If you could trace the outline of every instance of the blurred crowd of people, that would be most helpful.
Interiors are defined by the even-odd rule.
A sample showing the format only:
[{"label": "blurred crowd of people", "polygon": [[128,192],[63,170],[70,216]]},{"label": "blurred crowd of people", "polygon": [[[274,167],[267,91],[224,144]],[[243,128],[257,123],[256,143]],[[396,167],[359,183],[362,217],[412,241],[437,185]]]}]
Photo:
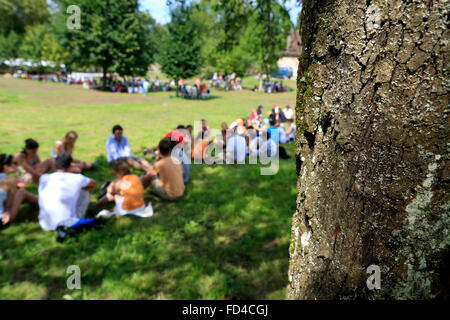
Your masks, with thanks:
[{"label": "blurred crowd of people", "polygon": [[186,85],[184,79],[180,79],[178,82],[178,88],[177,95],[183,98],[188,99],[208,99],[210,94],[210,90],[208,86],[206,84],[202,84],[200,78],[197,78],[195,82],[192,86],[188,85]]},{"label": "blurred crowd of people", "polygon": [[[8,73],[4,75],[7,78],[18,78],[23,79],[65,83],[71,85],[81,85],[86,89],[108,90],[112,92],[135,94],[142,94],[146,97],[149,92],[172,91],[176,91],[178,96],[188,99],[208,99],[210,94],[210,87],[215,88],[221,88],[225,90],[242,90],[242,79],[234,72],[228,75],[222,73],[214,72],[208,77],[209,86],[201,81],[198,77],[193,85],[187,85],[184,79],[178,80],[178,92],[176,82],[173,80],[162,82],[158,77],[154,78],[136,77],[131,78],[107,77],[105,86],[103,87],[102,78],[88,73],[70,74],[60,72],[45,74],[34,74],[19,70],[13,74]],[[291,89],[283,85],[283,81],[277,81],[265,80],[262,85],[265,93],[287,92]],[[255,85],[252,91],[260,91]]]},{"label": "blurred crowd of people", "polygon": [[[283,81],[277,82],[279,81],[266,80],[264,81],[263,82],[263,90],[265,93],[269,93],[288,92],[292,90],[288,87],[283,85]],[[251,91],[255,91],[255,92],[259,90],[257,86],[254,86],[253,90]]]},{"label": "blurred crowd of people", "polygon": [[242,90],[242,79],[238,76],[237,76],[235,72],[226,75],[222,72],[218,73],[219,72],[214,72],[209,75],[208,79],[211,87],[224,89],[228,91],[231,90]]},{"label": "blurred crowd of people", "polygon": [[[290,157],[282,145],[294,140],[295,135],[294,112],[288,105],[283,110],[274,104],[265,118],[263,114],[263,105],[259,106],[251,112],[249,116],[239,118],[229,124],[222,122],[220,130],[211,130],[204,118],[195,130],[192,125],[180,125],[163,136],[156,149],[144,149],[143,155],[154,155],[151,163],[146,158],[133,155],[127,138],[123,133],[124,129],[119,125],[115,125],[105,143],[107,159],[115,179],[102,183],[95,203],[91,202],[90,192],[97,186],[97,182],[83,175],[83,171],[102,164],[98,162],[89,163],[74,157],[75,144],[78,138],[78,133],[72,130],[67,132],[64,137],[54,142],[49,158],[42,161],[38,155],[39,143],[32,138],[26,139],[24,148],[15,155],[0,153],[0,228],[10,224],[16,217],[21,203],[28,203],[39,211],[39,223],[44,230],[56,230],[58,241],[63,241],[66,235],[74,230],[80,230],[101,224],[104,219],[114,216],[132,215],[139,218],[147,218],[153,215],[153,205],[144,203],[144,189],[149,188],[154,195],[165,200],[176,200],[183,196],[186,184],[190,178],[190,166],[192,162],[214,164],[245,163],[246,156],[255,159],[259,157],[288,159]],[[33,194],[23,187],[33,183],[38,185],[38,195]],[[94,207],[94,216],[85,217],[89,207]],[[140,177],[132,173],[131,169],[144,172]],[[114,203],[114,209],[105,208],[108,203]]]}]

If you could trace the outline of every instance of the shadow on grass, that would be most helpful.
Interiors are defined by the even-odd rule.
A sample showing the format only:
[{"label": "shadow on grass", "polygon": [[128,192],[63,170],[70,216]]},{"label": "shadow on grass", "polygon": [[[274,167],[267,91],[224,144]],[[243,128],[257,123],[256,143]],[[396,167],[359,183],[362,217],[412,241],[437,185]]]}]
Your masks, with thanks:
[{"label": "shadow on grass", "polygon": [[215,95],[211,95],[206,99],[198,99],[184,98],[175,96],[175,94],[170,96],[171,99],[182,100],[196,101],[201,102],[206,102],[210,100],[220,99],[223,97]]},{"label": "shadow on grass", "polygon": [[[3,262],[0,267],[0,298],[37,298],[60,299],[67,293],[76,298],[150,299],[284,299],[289,258],[288,252],[292,214],[295,210],[295,163],[290,160],[281,162],[279,173],[274,176],[261,176],[258,165],[191,165],[191,179],[186,186],[186,194],[176,202],[160,201],[146,190],[145,201],[153,204],[155,215],[150,219],[112,218],[101,230],[84,233],[62,244],[56,243],[54,233],[42,231],[37,223],[37,213],[24,206],[16,223],[2,232],[1,255]],[[75,292],[66,289],[66,268],[73,264],[81,268],[82,290]],[[104,157],[97,158],[103,165],[85,173],[99,182],[112,179],[112,173]],[[29,293],[23,293],[25,285]]]}]

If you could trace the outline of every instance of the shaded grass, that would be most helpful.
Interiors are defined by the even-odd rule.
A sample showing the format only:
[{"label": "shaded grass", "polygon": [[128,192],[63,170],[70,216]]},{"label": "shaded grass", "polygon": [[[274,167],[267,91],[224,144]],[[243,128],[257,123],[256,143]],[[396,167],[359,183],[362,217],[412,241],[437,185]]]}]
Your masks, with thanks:
[{"label": "shaded grass", "polygon": [[[155,215],[150,219],[112,218],[102,230],[83,233],[61,244],[56,242],[54,233],[42,231],[37,221],[37,212],[24,204],[15,223],[0,233],[0,299],[60,299],[64,297],[78,299],[284,299],[287,282],[288,250],[290,237],[291,217],[295,210],[296,180],[294,160],[281,160],[278,174],[271,176],[260,176],[260,165],[191,165],[191,180],[186,186],[186,194],[176,202],[161,201],[146,191],[145,200],[153,203]],[[191,122],[198,117],[205,117],[212,126],[219,127],[221,121],[230,121],[241,115],[247,114],[257,100],[255,96],[242,93],[216,93],[220,98],[206,102],[200,102],[169,98],[167,94],[161,93],[162,103],[151,102],[120,105],[70,106],[49,107],[26,99],[19,94],[0,90],[0,109],[6,120],[0,134],[0,152],[17,152],[27,136],[35,137],[41,144],[40,156],[48,154],[52,143],[70,129],[79,130],[80,136],[75,154],[86,160],[101,160],[103,165],[84,173],[100,183],[113,178],[104,155],[104,141],[112,124],[121,122],[137,156],[143,147],[155,145],[162,135],[179,123]],[[66,286],[68,265],[78,265],[81,270],[81,290],[69,291]],[[6,137],[2,134],[23,127]],[[291,144],[287,149],[292,156],[294,151]],[[30,190],[36,193],[36,186],[31,186]],[[54,88],[54,95],[61,94]]]}]

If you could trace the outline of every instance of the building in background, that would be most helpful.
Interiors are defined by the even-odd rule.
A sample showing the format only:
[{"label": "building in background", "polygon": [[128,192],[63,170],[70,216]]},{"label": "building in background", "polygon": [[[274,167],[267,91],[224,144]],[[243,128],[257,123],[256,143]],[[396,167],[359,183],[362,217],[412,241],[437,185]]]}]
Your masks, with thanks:
[{"label": "building in background", "polygon": [[277,65],[279,68],[290,68],[292,71],[292,75],[295,79],[297,76],[298,67],[299,63],[298,58],[300,57],[302,50],[302,44],[300,35],[298,29],[292,29],[287,39],[286,48],[281,54],[283,56],[278,60]]}]

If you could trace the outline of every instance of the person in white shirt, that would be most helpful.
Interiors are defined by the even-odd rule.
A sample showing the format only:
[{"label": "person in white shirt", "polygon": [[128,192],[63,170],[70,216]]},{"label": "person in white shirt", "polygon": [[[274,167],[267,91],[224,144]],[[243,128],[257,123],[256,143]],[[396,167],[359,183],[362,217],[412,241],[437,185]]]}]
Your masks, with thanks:
[{"label": "person in white shirt", "polygon": [[286,133],[288,140],[289,141],[293,141],[295,139],[295,135],[296,127],[293,121],[293,119],[289,119],[288,122],[289,127],[286,132]]},{"label": "person in white shirt", "polygon": [[113,135],[109,136],[106,142],[107,161],[110,165],[113,161],[121,158],[127,162],[129,166],[138,170],[146,171],[150,168],[150,164],[145,159],[133,157],[127,138],[123,134],[123,128],[119,125],[115,125],[112,130]]},{"label": "person in white shirt", "polygon": [[279,113],[280,109],[277,105],[277,104],[274,103],[273,106],[273,110],[275,114]]},{"label": "person in white shirt", "polygon": [[293,108],[292,110],[288,104],[285,109],[284,108],[283,112],[285,116],[286,120],[293,119],[294,113]]},{"label": "person in white shirt", "polygon": [[249,152],[250,156],[255,156],[259,155],[259,150],[261,143],[262,145],[262,140],[260,136],[255,136],[254,138],[250,140],[249,145]]},{"label": "person in white shirt", "polygon": [[72,157],[68,154],[62,154],[56,158],[56,172],[49,174],[45,174],[40,177],[38,198],[40,211],[39,214],[39,223],[44,230],[56,230],[58,226],[70,227],[78,222],[85,214],[90,201],[90,190],[96,186],[95,181],[81,174],[67,172],[72,161]]},{"label": "person in white shirt", "polygon": [[229,137],[226,144],[227,162],[227,164],[236,162],[239,163],[245,163],[246,149],[247,148],[245,139],[243,136],[239,135],[234,132],[233,136]]},{"label": "person in white shirt", "polygon": [[278,129],[279,135],[279,143],[281,144],[285,144],[287,141],[287,137],[285,129],[282,125],[281,127],[281,122],[277,120],[275,125]]}]

